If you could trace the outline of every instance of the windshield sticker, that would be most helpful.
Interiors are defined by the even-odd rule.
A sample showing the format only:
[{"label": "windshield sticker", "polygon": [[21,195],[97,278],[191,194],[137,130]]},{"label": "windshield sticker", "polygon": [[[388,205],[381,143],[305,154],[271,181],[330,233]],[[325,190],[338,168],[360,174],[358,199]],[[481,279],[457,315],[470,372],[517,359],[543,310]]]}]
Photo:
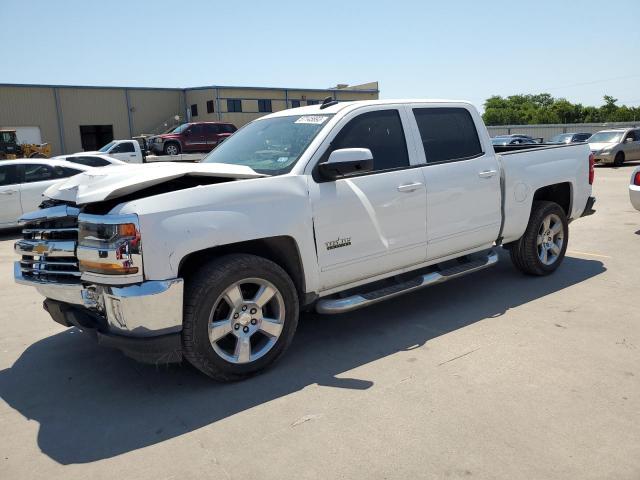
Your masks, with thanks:
[{"label": "windshield sticker", "polygon": [[279,163],[284,163],[288,161],[289,157],[279,157],[276,161]]},{"label": "windshield sticker", "polygon": [[311,124],[320,125],[324,123],[327,119],[329,117],[325,116],[302,116],[297,120],[293,123],[300,124]]}]

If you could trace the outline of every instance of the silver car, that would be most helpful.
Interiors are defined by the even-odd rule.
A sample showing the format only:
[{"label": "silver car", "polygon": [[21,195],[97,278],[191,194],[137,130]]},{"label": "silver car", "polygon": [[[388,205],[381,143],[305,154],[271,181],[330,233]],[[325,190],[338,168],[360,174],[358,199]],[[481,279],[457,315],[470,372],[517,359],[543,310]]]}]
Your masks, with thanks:
[{"label": "silver car", "polygon": [[625,161],[636,160],[640,160],[640,129],[630,128],[618,129],[604,130],[597,133],[590,137],[588,141],[591,151],[594,155],[595,162],[602,164],[612,164],[616,166],[621,166]]}]

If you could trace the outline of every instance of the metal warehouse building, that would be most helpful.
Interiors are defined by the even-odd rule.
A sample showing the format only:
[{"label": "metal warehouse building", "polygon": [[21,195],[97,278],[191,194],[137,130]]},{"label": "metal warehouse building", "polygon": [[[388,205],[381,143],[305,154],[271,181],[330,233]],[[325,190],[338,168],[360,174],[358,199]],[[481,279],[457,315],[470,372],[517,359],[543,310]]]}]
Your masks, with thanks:
[{"label": "metal warehouse building", "polygon": [[373,82],[352,87],[342,84],[330,89],[271,88],[253,87],[209,86],[183,89],[157,88],[66,86],[50,85],[0,84],[0,128],[14,128],[18,130],[18,138],[21,143],[50,143],[54,154],[72,153],[84,150],[94,150],[114,139],[129,138],[143,134],[157,134],[186,121],[229,121],[238,127],[269,112],[318,103],[329,95],[340,101],[377,99],[379,95],[378,82]]}]

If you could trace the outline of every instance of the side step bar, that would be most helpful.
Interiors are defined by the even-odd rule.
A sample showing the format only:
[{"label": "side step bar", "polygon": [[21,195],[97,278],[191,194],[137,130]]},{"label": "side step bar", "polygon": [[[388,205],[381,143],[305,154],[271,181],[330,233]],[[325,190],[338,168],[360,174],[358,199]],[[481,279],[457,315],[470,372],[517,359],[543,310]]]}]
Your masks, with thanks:
[{"label": "side step bar", "polygon": [[441,271],[428,273],[406,282],[365,293],[360,293],[344,298],[338,298],[320,299],[316,305],[316,311],[321,314],[333,314],[344,313],[392,298],[411,291],[441,283],[492,266],[498,262],[498,254],[491,250],[487,255],[486,259],[482,259],[461,264]]}]

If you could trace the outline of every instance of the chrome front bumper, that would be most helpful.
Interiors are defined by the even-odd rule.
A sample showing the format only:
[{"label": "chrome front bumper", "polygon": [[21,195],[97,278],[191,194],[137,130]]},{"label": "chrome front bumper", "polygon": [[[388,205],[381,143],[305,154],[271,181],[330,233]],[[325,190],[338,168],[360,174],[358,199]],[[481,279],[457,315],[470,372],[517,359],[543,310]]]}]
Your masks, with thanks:
[{"label": "chrome front bumper", "polygon": [[19,262],[14,262],[14,276],[16,283],[35,287],[38,292],[47,298],[72,305],[83,307],[104,317],[107,321],[109,332],[121,335],[140,337],[149,337],[176,332],[182,330],[183,302],[183,280],[179,278],[161,281],[146,281],[139,284],[124,286],[113,286],[82,283],[56,283],[24,278]]}]

